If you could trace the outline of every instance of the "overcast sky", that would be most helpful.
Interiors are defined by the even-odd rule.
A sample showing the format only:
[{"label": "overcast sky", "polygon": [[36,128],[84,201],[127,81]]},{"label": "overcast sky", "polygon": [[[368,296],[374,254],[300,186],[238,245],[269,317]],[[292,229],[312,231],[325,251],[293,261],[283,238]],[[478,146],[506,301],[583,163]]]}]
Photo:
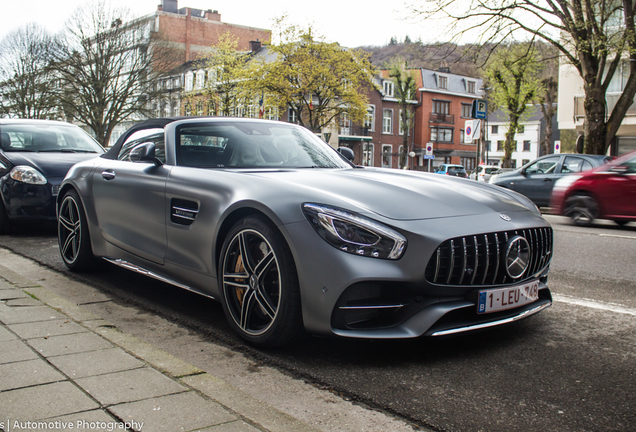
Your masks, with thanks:
[{"label": "overcast sky", "polygon": [[[339,42],[342,46],[353,47],[368,45],[385,46],[394,35],[401,42],[407,34],[413,42],[420,39],[424,42],[431,42],[442,36],[426,25],[405,20],[404,0],[322,0],[310,3],[290,0],[241,0],[225,1],[203,0],[179,0],[178,8],[189,7],[205,10],[210,9],[219,11],[223,22],[262,28],[271,29],[274,17],[279,17],[286,13],[292,23],[303,25],[310,23],[330,42]],[[35,22],[45,27],[52,32],[57,32],[78,5],[91,0],[0,0],[0,40],[8,33],[21,27],[30,22]],[[146,15],[155,11],[162,0],[110,0],[113,5],[126,5],[136,15]]]}]

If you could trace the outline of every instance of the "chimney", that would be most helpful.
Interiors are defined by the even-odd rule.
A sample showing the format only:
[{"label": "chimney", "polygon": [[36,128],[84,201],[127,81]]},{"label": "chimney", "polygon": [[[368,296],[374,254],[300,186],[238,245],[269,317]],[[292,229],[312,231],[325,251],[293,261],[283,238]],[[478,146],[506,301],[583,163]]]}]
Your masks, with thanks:
[{"label": "chimney", "polygon": [[173,13],[178,13],[178,0],[162,0],[162,9],[164,12]]},{"label": "chimney", "polygon": [[213,11],[209,9],[205,12],[205,19],[209,19],[208,20],[220,22],[221,20],[221,16],[218,12],[218,10],[215,10]]},{"label": "chimney", "polygon": [[254,52],[258,51],[262,47],[262,43],[257,39],[256,41],[251,41],[249,42],[251,51]]}]

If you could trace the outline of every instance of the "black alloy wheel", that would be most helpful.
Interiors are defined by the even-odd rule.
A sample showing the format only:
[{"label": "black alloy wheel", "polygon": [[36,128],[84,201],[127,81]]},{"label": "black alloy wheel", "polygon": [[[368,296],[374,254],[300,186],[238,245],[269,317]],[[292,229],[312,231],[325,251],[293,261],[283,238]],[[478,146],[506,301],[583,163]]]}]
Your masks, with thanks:
[{"label": "black alloy wheel", "polygon": [[92,252],[85,214],[79,196],[75,190],[70,190],[64,197],[59,208],[58,221],[58,239],[60,252],[65,265],[70,269],[76,271],[84,271],[92,269],[95,264],[95,258]]},{"label": "black alloy wheel", "polygon": [[598,205],[595,199],[590,195],[579,193],[580,194],[575,194],[566,199],[565,206],[565,215],[570,217],[572,219],[573,223],[579,226],[590,226],[597,217],[598,217],[599,211]]},{"label": "black alloy wheel", "polygon": [[298,339],[303,333],[298,280],[292,256],[282,236],[263,218],[255,216],[242,219],[232,229],[226,239],[220,259],[221,296],[224,310],[230,324],[239,335],[254,345],[265,347],[274,347],[288,344]]}]

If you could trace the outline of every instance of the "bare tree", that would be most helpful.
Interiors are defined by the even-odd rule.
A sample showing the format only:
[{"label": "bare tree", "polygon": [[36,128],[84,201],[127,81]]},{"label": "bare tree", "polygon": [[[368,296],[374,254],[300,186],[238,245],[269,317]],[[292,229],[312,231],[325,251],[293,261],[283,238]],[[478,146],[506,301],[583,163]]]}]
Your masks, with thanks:
[{"label": "bare tree", "polygon": [[[554,46],[577,71],[583,79],[585,119],[585,153],[604,154],[614,138],[628,109],[633,103],[636,92],[636,56],[635,11],[633,0],[469,0],[460,2],[453,0],[418,0],[421,7],[413,9],[425,18],[450,18],[454,36],[473,35],[480,42],[486,45],[495,45],[520,34],[533,35]],[[615,74],[622,67],[626,68],[628,78],[622,93],[611,113],[607,117],[606,96],[608,87]]]},{"label": "bare tree", "polygon": [[46,30],[34,23],[31,23],[7,35],[0,44],[0,92],[3,96],[3,102],[0,108],[0,113],[5,115],[22,118],[55,118],[56,96],[56,88],[50,66],[52,55],[53,37]]},{"label": "bare tree", "polygon": [[61,80],[63,91],[61,99],[67,115],[91,128],[100,144],[107,145],[115,126],[123,121],[150,115],[148,101],[157,91],[157,79],[174,65],[162,58],[165,52],[159,45],[154,45],[153,20],[132,18],[126,8],[112,8],[105,0],[98,0],[90,4],[79,7],[67,23],[62,39],[64,43],[57,46],[55,69]]}]

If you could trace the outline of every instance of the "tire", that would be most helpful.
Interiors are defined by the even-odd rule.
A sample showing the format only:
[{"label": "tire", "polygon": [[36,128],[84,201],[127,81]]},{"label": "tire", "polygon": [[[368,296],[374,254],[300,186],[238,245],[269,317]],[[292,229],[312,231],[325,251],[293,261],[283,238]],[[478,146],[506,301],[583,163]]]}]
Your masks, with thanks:
[{"label": "tire", "polygon": [[82,203],[79,196],[75,190],[70,190],[64,196],[59,207],[58,222],[58,240],[61,256],[65,264],[70,270],[78,272],[88,271],[95,268],[97,261],[93,253],[88,230],[88,226]]},{"label": "tire", "polygon": [[629,220],[621,219],[617,219],[619,220],[614,220],[614,221],[618,226],[622,227],[629,223]]},{"label": "tire", "polygon": [[304,333],[298,279],[292,255],[282,235],[264,218],[257,216],[250,216],[242,219],[233,226],[225,240],[219,262],[219,281],[222,305],[230,326],[243,338],[252,344],[261,347],[277,347],[289,344],[301,338]]},{"label": "tire", "polygon": [[575,194],[566,199],[565,206],[565,215],[570,217],[575,225],[582,226],[590,226],[598,216],[599,212],[598,204],[594,198],[586,194]]}]

